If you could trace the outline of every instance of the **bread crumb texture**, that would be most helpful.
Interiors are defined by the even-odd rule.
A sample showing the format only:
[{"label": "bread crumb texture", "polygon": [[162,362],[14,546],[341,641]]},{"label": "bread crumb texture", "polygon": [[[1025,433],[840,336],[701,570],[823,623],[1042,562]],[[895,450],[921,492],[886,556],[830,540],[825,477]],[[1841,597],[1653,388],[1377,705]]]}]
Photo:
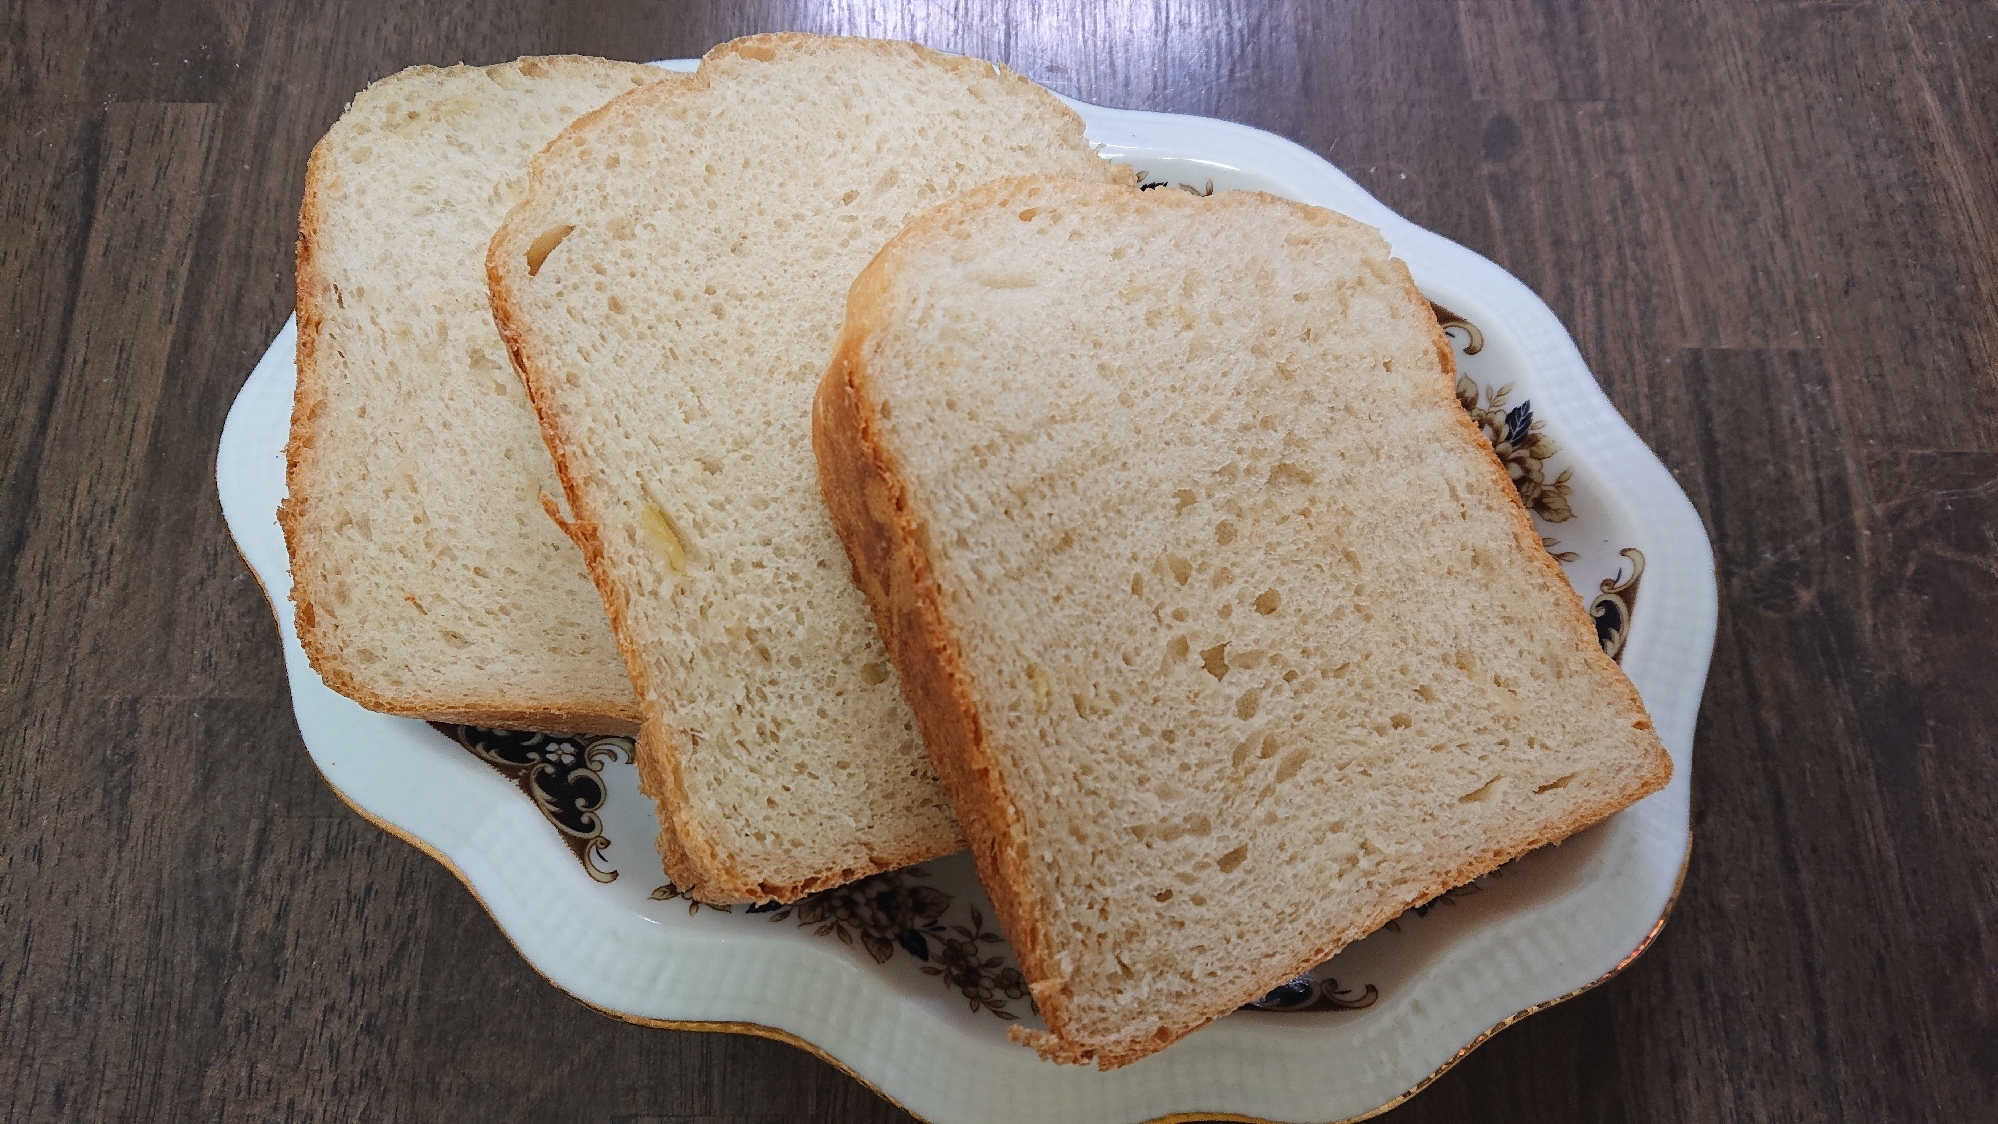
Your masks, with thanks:
[{"label": "bread crumb texture", "polygon": [[971,685],[972,771],[997,812],[965,822],[1010,826],[973,846],[1051,1032],[1021,1035],[1053,1059],[1116,1066],[1155,1051],[1328,956],[1411,906],[1608,814],[1665,783],[1670,766],[1631,687],[1598,646],[1578,599],[1543,550],[1503,472],[1454,399],[1448,356],[1431,312],[1377,231],[1329,212],[1245,192],[1213,196],[1032,179],[991,185],[927,216],[889,246],[858,285],[842,354],[883,463],[902,485],[958,674]]},{"label": "bread crumb texture", "polygon": [[1048,92],[1001,68],[900,43],[773,34],[727,44],[711,52],[692,81],[633,92],[568,131],[535,161],[530,195],[492,244],[489,261],[496,311],[515,343],[578,516],[595,537],[593,566],[610,602],[647,717],[640,772],[685,857],[683,889],[712,902],[791,897],[960,848],[963,842],[819,494],[808,412],[855,274],[912,215],[996,176],[1046,170],[1107,181],[1121,174],[1089,149],[1079,119]]},{"label": "bread crumb texture", "polygon": [[557,56],[486,67],[411,68],[364,90],[314,150],[301,220],[299,284],[299,380],[283,512],[302,641],[327,683],[375,709],[443,720],[634,733],[637,705],[582,555],[541,510],[540,495],[560,489],[530,405],[489,314],[483,261],[490,236],[524,191],[530,158],[568,123],[624,91],[673,77],[636,64]]}]

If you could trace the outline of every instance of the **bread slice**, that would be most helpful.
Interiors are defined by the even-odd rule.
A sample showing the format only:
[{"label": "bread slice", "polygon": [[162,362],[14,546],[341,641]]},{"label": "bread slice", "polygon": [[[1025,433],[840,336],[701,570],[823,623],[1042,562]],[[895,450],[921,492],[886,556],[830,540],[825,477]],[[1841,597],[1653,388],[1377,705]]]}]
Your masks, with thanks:
[{"label": "bread slice", "polygon": [[316,147],[309,164],[298,246],[298,382],[287,460],[288,497],[279,511],[291,560],[296,621],[303,647],[326,684],[372,709],[428,719],[557,731],[634,732],[636,701],[581,554],[547,519],[539,497],[559,486],[530,407],[491,320],[482,265],[489,237],[523,190],[528,159],[571,120],[634,87],[679,78],[654,68],[581,57],[548,57],[485,67],[413,67],[364,90]]},{"label": "bread slice", "polygon": [[825,495],[1049,1031],[1022,1035],[1051,1059],[1116,1067],[1153,1052],[1319,962],[1409,907],[1610,814],[1666,783],[1671,766],[1632,687],[1602,651],[1578,599],[1542,546],[1503,469],[1454,399],[1451,354],[1426,303],[1377,231],[1327,211],[1247,192],[1211,198],[1029,177],[986,186],[921,217],[887,246],[852,286],[845,329],[816,399],[815,436]]},{"label": "bread slice", "polygon": [[678,886],[706,901],[780,900],[958,849],[964,844],[819,497],[809,438],[811,396],[839,326],[850,280],[911,215],[991,177],[1044,170],[1108,181],[1124,174],[1092,153],[1078,118],[1051,94],[1003,68],[902,43],[783,34],[740,39],[711,51],[690,83],[632,92],[571,128],[534,162],[530,194],[493,239],[489,260],[493,306],[535,403],[575,515],[573,530],[597,576],[645,713],[638,755],[643,788],[659,804],[666,871]]}]

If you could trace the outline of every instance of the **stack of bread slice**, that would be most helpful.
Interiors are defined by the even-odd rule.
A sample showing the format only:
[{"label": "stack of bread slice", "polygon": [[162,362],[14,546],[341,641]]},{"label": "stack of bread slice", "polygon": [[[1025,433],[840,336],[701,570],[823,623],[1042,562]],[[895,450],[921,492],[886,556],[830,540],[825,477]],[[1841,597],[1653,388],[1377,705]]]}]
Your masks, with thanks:
[{"label": "stack of bread slice", "polygon": [[[300,240],[300,383],[284,516],[305,646],[327,682],[374,708],[442,720],[609,732],[637,728],[641,785],[659,808],[661,862],[677,887],[707,902],[781,901],[970,845],[1049,1028],[1025,1035],[1047,1058],[1113,1067],[1158,1050],[1433,895],[1608,815],[1665,783],[1670,765],[1636,698],[1537,537],[1504,472],[1453,398],[1451,355],[1424,300],[1376,232],[1332,213],[1259,195],[1146,192],[1089,146],[1075,113],[1016,73],[908,44],[773,34],[723,44],[690,77],[579,59],[404,73],[365,92],[314,154]],[[395,236],[369,241],[369,220],[386,211]]]}]

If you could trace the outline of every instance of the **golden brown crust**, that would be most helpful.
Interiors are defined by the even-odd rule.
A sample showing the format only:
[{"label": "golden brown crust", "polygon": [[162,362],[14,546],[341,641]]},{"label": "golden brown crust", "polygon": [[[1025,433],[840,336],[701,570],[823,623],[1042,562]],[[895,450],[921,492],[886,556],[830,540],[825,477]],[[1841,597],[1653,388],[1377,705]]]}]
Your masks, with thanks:
[{"label": "golden brown crust", "polygon": [[[880,404],[870,386],[865,363],[869,338],[888,324],[892,280],[900,250],[972,208],[1001,202],[1046,178],[995,180],[925,214],[888,243],[856,280],[849,293],[847,321],[815,399],[813,437],[825,500],[916,715],[940,778],[957,809],[984,884],[1050,1030],[1044,1033],[1015,1026],[1008,1035],[1052,1061],[1114,1069],[1157,1051],[1328,958],[1340,949],[1410,909],[1538,847],[1558,841],[1665,786],[1672,766],[1627,678],[1602,650],[1579,598],[1560,597],[1564,626],[1597,673],[1623,684],[1635,728],[1651,737],[1646,770],[1622,791],[1607,795],[1532,837],[1477,856],[1400,902],[1389,902],[1239,994],[1217,995],[1202,1016],[1127,1039],[1087,1042],[1070,1033],[1071,992],[1041,934],[1042,911],[1023,872],[1029,855],[1018,811],[986,742],[970,680],[931,569],[927,531],[912,508],[906,482],[877,429]],[[1480,452],[1502,493],[1512,497],[1515,544],[1550,586],[1568,592],[1567,580],[1545,549],[1501,463],[1455,399],[1455,356],[1433,316],[1429,324],[1442,372],[1434,391],[1468,447]],[[1207,199],[1167,192],[1157,201],[1165,206],[1244,205],[1255,199],[1280,201],[1318,222],[1348,218],[1260,193],[1232,193]],[[1427,315],[1428,306],[1400,259],[1390,259],[1405,281],[1412,306]]]},{"label": "golden brown crust", "polygon": [[[1056,1029],[1064,1025],[1072,996],[1041,936],[1041,910],[1024,891],[1026,844],[1016,805],[990,755],[969,676],[941,603],[925,545],[928,538],[909,507],[906,485],[877,431],[878,405],[868,387],[864,359],[866,338],[885,321],[884,295],[891,250],[907,232],[882,251],[859,276],[849,292],[848,319],[814,401],[813,442],[826,504],[916,717],[941,783],[956,808],[980,877],[1045,1019]],[[934,211],[916,223],[932,222]]]},{"label": "golden brown crust", "polygon": [[[312,249],[321,223],[320,185],[324,180],[331,132],[317,143],[309,159],[296,248],[296,389],[286,456],[287,495],[276,514],[285,537],[288,559],[300,556],[303,525],[311,499],[306,470],[316,454],[313,423],[324,408],[325,396],[316,360],[318,339],[324,318],[320,292],[321,281]],[[368,706],[369,702],[355,694],[359,686],[326,648],[315,612],[310,576],[294,566],[290,598],[295,605],[295,626],[309,661],[329,687]]]},{"label": "golden brown crust", "polygon": [[[927,552],[927,536],[910,507],[907,488],[892,455],[876,432],[879,404],[868,384],[864,359],[867,339],[887,323],[891,274],[902,247],[949,223],[958,211],[992,203],[1045,178],[1017,177],[987,183],[919,217],[887,244],[860,274],[849,291],[847,320],[814,401],[813,438],[823,492],[835,526],[915,714],[940,780],[956,808],[980,877],[1051,1034],[1016,1028],[1010,1034],[1051,1060],[1113,1068],[1163,1047],[1163,1043],[1123,1056],[1076,1044],[1068,1031],[1073,994],[1042,934],[1042,907],[1031,895],[1024,871],[1028,849],[1017,806],[986,742],[969,676],[943,606]],[[1168,193],[1167,205],[1181,204],[1177,193]],[[1201,202],[1185,195],[1185,206]]]},{"label": "golden brown crust", "polygon": [[[326,375],[319,363],[318,346],[324,327],[327,281],[319,269],[314,250],[323,222],[322,188],[329,182],[338,123],[315,146],[308,163],[296,248],[296,391],[286,450],[286,495],[277,512],[290,560],[309,553],[307,522],[315,498],[311,485],[315,461],[319,455],[317,421],[327,403]],[[291,566],[295,627],[310,664],[329,688],[376,712],[434,721],[555,733],[638,734],[641,717],[637,709],[520,705],[494,698],[443,698],[419,695],[385,696],[360,680],[329,638],[314,606],[322,600],[310,568]],[[508,65],[531,77],[545,73],[550,64],[624,70],[651,82],[663,77],[650,67],[582,56],[523,57]],[[437,72],[440,68],[416,65],[381,80],[374,86]]]}]

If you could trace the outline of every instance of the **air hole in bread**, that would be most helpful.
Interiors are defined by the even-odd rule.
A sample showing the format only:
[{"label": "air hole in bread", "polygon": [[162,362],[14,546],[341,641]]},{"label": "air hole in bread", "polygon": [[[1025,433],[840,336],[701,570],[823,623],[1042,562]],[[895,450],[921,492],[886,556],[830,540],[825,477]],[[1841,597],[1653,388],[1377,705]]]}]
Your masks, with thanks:
[{"label": "air hole in bread", "polygon": [[1200,654],[1205,670],[1218,680],[1224,680],[1229,669],[1226,658],[1227,641],[1222,644],[1202,650]]},{"label": "air hole in bread", "polygon": [[1298,748],[1285,755],[1279,763],[1275,777],[1276,783],[1281,784],[1288,781],[1301,771],[1309,756],[1308,752],[1302,748]]},{"label": "air hole in bread", "polygon": [[1238,718],[1246,721],[1254,718],[1260,707],[1262,690],[1258,688],[1243,693],[1236,701],[1235,710]]},{"label": "air hole in bread", "polygon": [[1287,461],[1278,463],[1270,472],[1266,481],[1272,487],[1289,484],[1309,485],[1315,481],[1315,475],[1309,471],[1300,467],[1292,462]]},{"label": "air hole in bread", "polygon": [[573,223],[548,229],[535,238],[528,248],[526,254],[529,276],[536,276],[547,258],[575,229]]},{"label": "air hole in bread", "polygon": [[1241,866],[1248,856],[1249,850],[1249,844],[1243,844],[1222,855],[1217,861],[1216,865],[1224,873],[1231,873]]},{"label": "air hole in bread", "polygon": [[1535,794],[1544,794],[1548,792],[1566,787],[1580,773],[1571,773],[1562,776],[1547,784],[1535,788]]},{"label": "air hole in bread", "polygon": [[1256,738],[1252,735],[1239,742],[1232,755],[1231,762],[1235,770],[1240,771],[1246,764],[1255,747]]},{"label": "air hole in bread", "polygon": [[1458,804],[1480,803],[1488,800],[1496,794],[1497,787],[1503,779],[1503,775],[1497,775],[1477,789],[1458,798]]},{"label": "air hole in bread", "polygon": [[972,280],[983,287],[998,290],[1010,290],[1034,288],[1040,284],[1040,278],[1032,273],[1019,270],[996,270],[973,274]]}]

